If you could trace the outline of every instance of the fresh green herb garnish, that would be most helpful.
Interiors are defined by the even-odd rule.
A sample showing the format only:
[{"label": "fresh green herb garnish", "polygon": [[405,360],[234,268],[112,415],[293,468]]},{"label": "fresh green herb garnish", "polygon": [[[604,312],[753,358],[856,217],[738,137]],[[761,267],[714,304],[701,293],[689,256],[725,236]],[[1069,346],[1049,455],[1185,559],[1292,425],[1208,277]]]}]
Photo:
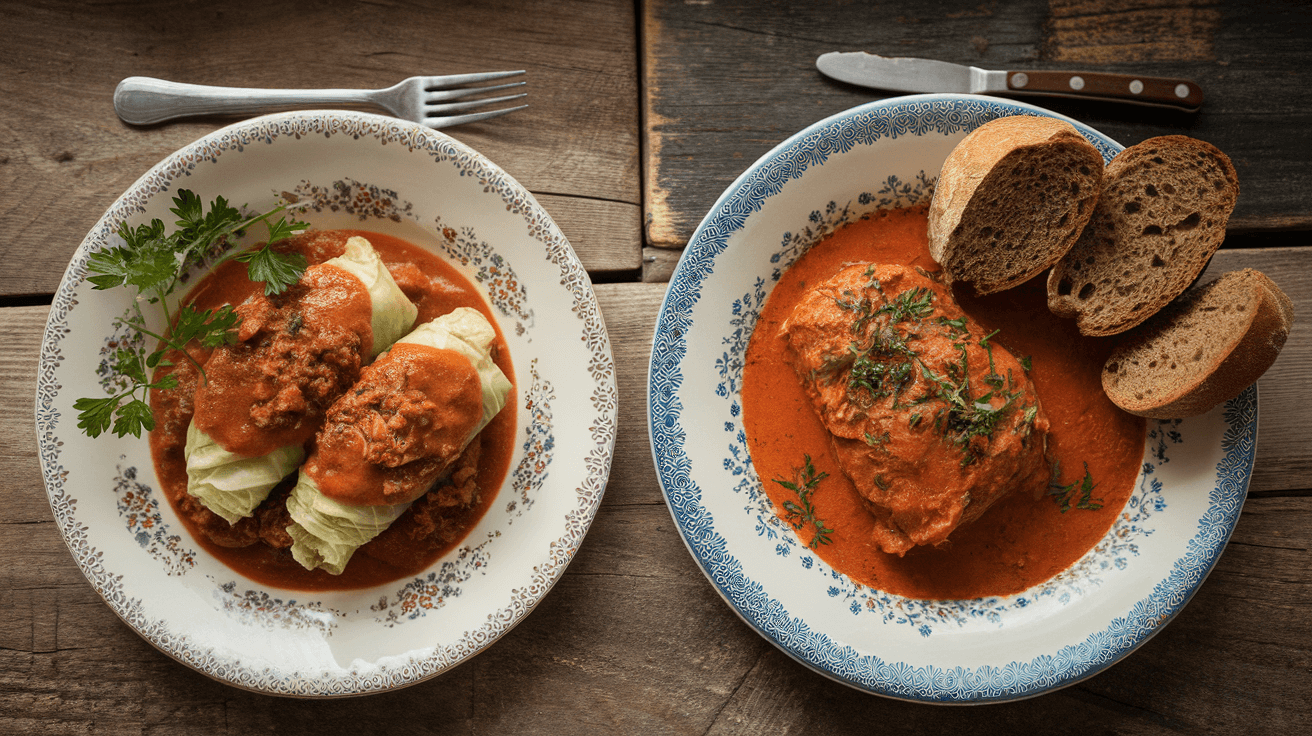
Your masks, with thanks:
[{"label": "fresh green herb garnish", "polygon": [[983,380],[996,389],[1000,389],[1003,384],[1003,379],[996,371],[994,357],[992,351],[992,346],[989,340],[1001,330],[996,328],[994,331],[986,335],[979,340],[979,345],[986,349],[989,362],[989,373]]},{"label": "fresh green herb garnish", "polygon": [[[166,301],[188,272],[216,250],[227,246],[230,237],[261,221],[270,233],[264,248],[227,256],[246,263],[250,280],[263,283],[267,295],[280,293],[297,282],[307,266],[303,255],[275,253],[269,246],[308,226],[304,223],[284,220],[285,206],[247,218],[220,196],[211,203],[208,213],[198,195],[184,188],[173,198],[176,229],[166,235],[163,221],[156,219],[132,229],[122,222],[117,233],[125,243],[92,254],[88,261],[89,280],[98,291],[127,285],[135,289],[136,297],[129,315],[115,321],[139,338],[148,337],[162,342],[160,349],[147,353],[142,339],[120,341],[110,362],[111,384],[124,388],[108,398],[80,398],[73,404],[78,413],[78,427],[93,438],[110,429],[119,437],[131,434],[136,437],[156,426],[147,399],[150,390],[175,388],[178,380],[172,374],[152,383],[149,375],[156,367],[172,365],[162,357],[170,350],[176,350],[195,363],[184,348],[193,339],[206,348],[233,343],[238,318],[229,305],[216,310],[197,311],[187,304],[172,313]],[[167,337],[148,330],[141,303],[159,304],[166,325],[174,325]]]},{"label": "fresh green herb garnish", "polygon": [[827,472],[817,473],[811,458],[808,453],[804,456],[805,466],[798,470],[794,481],[774,479],[774,481],[797,495],[801,504],[786,500],[783,505],[787,513],[786,520],[799,532],[805,525],[813,526],[815,531],[808,546],[813,549],[822,544],[831,544],[831,535],[834,530],[826,525],[824,521],[818,518],[811,499],[818,483],[829,476]]},{"label": "fresh green herb garnish", "polygon": [[[1015,391],[1010,369],[1006,378],[997,372],[991,339],[1000,332],[996,329],[980,338],[977,343],[988,352],[989,372],[980,379],[985,390],[977,397],[972,390],[968,359],[969,323],[965,316],[952,319],[940,315],[933,323],[947,327],[960,342],[954,343],[961,357],[943,366],[941,375],[926,364],[908,342],[918,336],[915,326],[901,332],[894,327],[899,323],[919,323],[934,314],[934,292],[925,286],[903,291],[880,305],[874,295],[847,290],[833,300],[839,307],[854,314],[851,332],[855,335],[845,354],[828,356],[819,372],[830,377],[847,368],[847,393],[858,407],[868,407],[878,400],[892,395],[892,408],[897,409],[901,392],[911,384],[917,369],[929,385],[927,394],[904,404],[909,408],[937,398],[947,405],[933,415],[934,432],[940,432],[963,450],[963,467],[979,458],[968,447],[974,437],[989,437],[1006,414],[1013,409],[1022,392]],[[918,412],[909,418],[909,427],[914,429],[927,417]],[[867,437],[867,445],[878,446],[877,438]],[[1000,406],[993,407],[995,397],[1004,400]],[[1033,422],[1033,409],[1025,417]],[[1021,363],[1029,370],[1029,358]],[[887,314],[887,321],[874,321]]]},{"label": "fresh green herb garnish", "polygon": [[955,331],[963,333],[968,332],[967,327],[967,320],[964,316],[956,319],[950,319],[945,316],[940,316],[936,321],[940,324],[946,325],[952,327]]},{"label": "fresh green herb garnish", "polygon": [[880,446],[886,444],[890,441],[891,436],[889,432],[885,431],[882,435],[877,436],[867,432],[864,436],[866,444],[871,447]]},{"label": "fresh green herb garnish", "polygon": [[939,376],[922,361],[917,359],[922,375],[933,385],[936,396],[948,405],[946,414],[936,415],[934,429],[943,431],[956,445],[965,447],[974,436],[991,436],[994,428],[1012,405],[1020,393],[1002,394],[1006,401],[1002,406],[994,408],[991,403],[995,391],[990,391],[978,397],[971,397],[966,348],[963,344],[960,348],[962,355],[960,364],[950,363],[947,367],[947,376]]},{"label": "fresh green herb garnish", "polygon": [[909,362],[887,363],[873,359],[870,352],[860,354],[853,363],[849,377],[848,389],[851,394],[859,390],[865,390],[868,401],[864,402],[867,406],[875,400],[901,390],[911,377],[912,367]]},{"label": "fresh green herb garnish", "polygon": [[1066,485],[1060,484],[1060,464],[1058,460],[1053,463],[1052,478],[1048,492],[1059,505],[1061,513],[1065,513],[1073,507],[1086,510],[1096,510],[1103,507],[1102,499],[1093,499],[1091,494],[1096,487],[1086,461],[1084,465],[1085,472],[1082,479]]},{"label": "fresh green herb garnish", "polygon": [[890,322],[894,323],[911,320],[918,320],[923,318],[933,311],[932,303],[933,291],[927,287],[918,287],[900,293],[896,298],[882,306],[879,311],[891,314]]},{"label": "fresh green herb garnish", "polygon": [[[848,345],[848,354],[826,362],[826,369],[833,370],[851,365],[848,381],[848,394],[860,405],[869,407],[875,400],[893,395],[896,408],[897,397],[912,377],[911,359],[916,357],[903,336],[893,326],[900,322],[922,319],[932,311],[933,291],[923,286],[905,291],[876,309],[869,295],[857,300],[855,294],[844,292],[845,299],[835,299],[837,305],[858,315],[850,330],[859,337]],[[886,314],[890,316],[887,323],[876,327],[867,339],[865,335],[869,321]],[[871,281],[872,288],[878,289],[878,281]]]}]

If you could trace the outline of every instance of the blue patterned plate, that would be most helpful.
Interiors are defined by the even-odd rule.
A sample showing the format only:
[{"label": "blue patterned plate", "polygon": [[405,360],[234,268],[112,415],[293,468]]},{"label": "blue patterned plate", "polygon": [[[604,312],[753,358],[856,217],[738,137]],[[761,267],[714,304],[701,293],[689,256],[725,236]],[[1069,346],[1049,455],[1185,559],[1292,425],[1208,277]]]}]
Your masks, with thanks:
[{"label": "blue patterned plate", "polygon": [[[819,122],[789,138],[756,162],[727,189],[696,230],[675,271],[657,321],[649,370],[648,413],[654,460],[666,501],[688,548],[716,589],[745,621],[790,656],[827,677],[868,692],[909,700],[937,703],[997,702],[1039,695],[1094,675],[1140,646],[1182,609],[1219,558],[1240,513],[1252,468],[1257,430],[1257,386],[1201,418],[1149,422],[1143,466],[1131,498],[1113,527],[1095,549],[1058,577],[1014,596],[952,601],[914,600],[857,585],[815,555],[774,512],[749,459],[739,400],[745,350],[760,309],[782,272],[812,245],[839,226],[872,210],[926,202],[944,158],[967,133],[986,121],[1009,115],[1057,115],[1024,103],[967,95],[919,95],[869,103]],[[1070,121],[1110,160],[1122,146],[1086,126]]]},{"label": "blue patterned plate", "polygon": [[[274,115],[234,124],[179,150],[154,167],[113,204],[80,245],[54,298],[40,357],[36,418],[41,463],[53,514],[80,569],[113,611],[157,648],[206,675],[242,688],[284,695],[328,697],[386,691],[431,678],[478,653],[522,620],[560,578],[587,531],[603,496],[616,432],[617,393],[609,340],[587,274],[555,223],[526,189],[480,154],[446,135],[408,122],[364,113],[310,112]],[[93,291],[85,280],[88,255],[116,242],[118,224],[177,219],[167,212],[177,188],[193,189],[206,202],[220,194],[236,205],[266,210],[282,198],[310,203],[302,217],[318,228],[357,228],[402,236],[460,266],[485,292],[511,351],[517,386],[517,439],[508,477],[491,507],[461,545],[418,577],[356,592],[300,593],[254,584],[211,557],[191,539],[158,487],[146,439],[86,438],[76,426],[75,398],[102,395],[97,374],[114,334],[113,320],[128,308],[127,290]]]}]

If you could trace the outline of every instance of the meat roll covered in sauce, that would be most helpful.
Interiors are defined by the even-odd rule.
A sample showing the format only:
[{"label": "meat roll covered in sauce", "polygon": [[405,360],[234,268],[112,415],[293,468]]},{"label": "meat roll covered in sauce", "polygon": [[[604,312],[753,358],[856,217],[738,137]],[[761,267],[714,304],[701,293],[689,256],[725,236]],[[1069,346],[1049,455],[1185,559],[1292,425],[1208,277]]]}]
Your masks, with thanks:
[{"label": "meat roll covered in sauce", "polygon": [[250,515],[280,480],[291,473],[304,459],[303,446],[317,431],[329,406],[357,380],[362,367],[412,328],[418,310],[398,287],[369,242],[358,236],[347,239],[345,254],[308,268],[298,283],[279,295],[253,295],[234,309],[241,319],[237,343],[216,348],[205,363],[206,379],[196,388],[194,416],[186,434],[187,492],[231,525]]},{"label": "meat roll covered in sauce", "polygon": [[789,341],[789,360],[829,435],[838,462],[876,519],[874,541],[883,551],[900,555],[917,545],[941,545],[958,526],[972,522],[998,500],[1019,489],[1040,493],[1047,487],[1051,471],[1044,455],[1048,425],[1031,382],[1020,363],[972,322],[954,302],[950,290],[918,268],[857,263],[807,291],[780,330]]},{"label": "meat roll covered in sauce", "polygon": [[340,575],[356,549],[382,532],[440,479],[448,476],[470,443],[505,405],[512,384],[494,363],[490,350],[497,333],[481,312],[464,306],[418,327],[362,372],[359,381],[333,404],[286,505],[291,517],[292,556],[305,567]]}]

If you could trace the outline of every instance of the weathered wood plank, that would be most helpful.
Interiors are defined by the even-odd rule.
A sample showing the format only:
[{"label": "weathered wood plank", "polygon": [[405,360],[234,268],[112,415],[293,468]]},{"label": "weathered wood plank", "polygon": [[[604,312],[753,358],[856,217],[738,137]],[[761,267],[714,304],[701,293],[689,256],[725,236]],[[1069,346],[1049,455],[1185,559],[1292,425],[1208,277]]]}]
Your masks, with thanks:
[{"label": "weathered wood plank", "polygon": [[1192,78],[1201,84],[1208,100],[1198,114],[1046,97],[1027,100],[1079,119],[1128,146],[1155,135],[1184,134],[1210,141],[1232,156],[1243,190],[1230,225],[1233,233],[1312,228],[1312,135],[1312,9],[1305,5],[1203,0],[1098,3],[1061,0],[987,4],[956,0],[908,5],[884,2],[856,5],[837,0],[808,3],[759,3],[749,0],[703,3],[654,0],[645,5],[643,59],[645,86],[644,202],[647,246],[681,248],[721,192],[752,162],[795,131],[842,110],[891,95],[827,80],[813,66],[818,54],[836,50],[862,50],[894,56],[918,56],[997,69],[1093,69]]},{"label": "weathered wood plank", "polygon": [[[5,582],[0,600],[0,730],[51,733],[153,732],[238,734],[275,727],[280,734],[349,733],[360,721],[400,728],[420,717],[434,731],[460,733],[565,729],[578,733],[651,732],[684,733],[857,733],[880,721],[891,734],[957,726],[976,731],[978,717],[965,710],[924,708],[864,695],[818,676],[777,651],[735,617],[693,565],[662,506],[606,507],[564,579],[529,618],[481,656],[441,677],[399,692],[332,704],[289,701],[234,690],[192,672],[152,649],[121,624],[79,577],[54,533],[35,535],[0,525],[0,543],[36,550],[7,560],[40,570],[41,587]],[[1247,725],[1258,733],[1294,733],[1307,719],[1300,706],[1309,695],[1307,648],[1312,588],[1303,574],[1311,541],[1312,499],[1250,499],[1229,549],[1194,601],[1150,643],[1104,674],[1051,696],[989,709],[1008,726],[1095,722],[1113,732],[1227,732]]]},{"label": "weathered wood plank", "polygon": [[617,370],[617,385],[619,392],[619,430],[616,440],[616,448],[606,493],[606,504],[663,504],[653,464],[646,418],[646,392],[647,370],[656,315],[666,284],[599,284],[594,287],[607,326]]},{"label": "weathered wood plank", "polygon": [[[1024,729],[1047,731],[1094,724],[1108,732],[1212,731],[1297,732],[1306,722],[1308,648],[1312,635],[1312,587],[1306,558],[1312,545],[1312,497],[1249,498],[1227,553],[1195,599],[1171,626],[1122,663],[1091,680],[1048,697],[991,708],[989,726],[973,710],[925,708],[867,696],[816,675],[779,652],[738,619],[693,564],[664,505],[652,468],[645,424],[646,364],[663,284],[602,284],[596,288],[616,356],[621,416],[611,480],[599,515],[566,575],[529,618],[474,660],[438,678],[398,692],[349,701],[301,702],[242,692],[209,680],[157,652],[121,623],[83,580],[58,535],[41,489],[30,419],[0,431],[0,469],[9,481],[0,487],[0,732],[63,733],[243,734],[260,731],[321,736],[369,729],[444,732],[858,733],[875,723],[891,733],[926,733],[954,727],[971,732]],[[0,309],[0,404],[9,416],[30,416],[37,352],[47,307]],[[1216,267],[1255,265],[1269,271],[1303,310],[1312,300],[1302,249],[1243,252],[1244,264],[1217,259]],[[1263,379],[1263,440],[1270,440],[1267,421],[1281,413]],[[1282,434],[1306,435],[1293,423]]]},{"label": "weathered wood plank", "polygon": [[412,75],[525,68],[530,108],[500,119],[443,131],[487,155],[538,196],[557,217],[588,268],[600,271],[636,271],[640,266],[638,150],[639,137],[634,5],[618,0],[456,4],[436,8],[398,3],[286,3],[245,0],[220,6],[188,3],[136,2],[114,5],[0,3],[7,42],[0,47],[0,130],[4,131],[0,152],[0,252],[6,263],[24,265],[0,273],[0,296],[53,293],[76,246],[115,198],[164,156],[233,119],[200,119],[137,129],[119,122],[112,109],[112,93],[120,78],[139,74],[195,83],[277,87],[385,87]]},{"label": "weathered wood plank", "polygon": [[627,272],[638,273],[642,267],[641,208],[637,204],[550,194],[539,194],[535,196],[560,228],[589,274],[614,274],[624,276]]}]

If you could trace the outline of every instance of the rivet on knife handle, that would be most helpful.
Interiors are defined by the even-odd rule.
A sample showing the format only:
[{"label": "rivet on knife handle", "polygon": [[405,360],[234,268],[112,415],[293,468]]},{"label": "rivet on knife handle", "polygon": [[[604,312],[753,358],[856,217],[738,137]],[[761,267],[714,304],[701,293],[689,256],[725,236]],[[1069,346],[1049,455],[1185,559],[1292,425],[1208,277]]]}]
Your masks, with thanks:
[{"label": "rivet on knife handle", "polygon": [[1063,95],[1077,97],[1106,98],[1177,107],[1195,111],[1204,101],[1202,90],[1191,80],[1091,72],[1025,71],[1007,72],[1007,88],[1012,91]]}]

